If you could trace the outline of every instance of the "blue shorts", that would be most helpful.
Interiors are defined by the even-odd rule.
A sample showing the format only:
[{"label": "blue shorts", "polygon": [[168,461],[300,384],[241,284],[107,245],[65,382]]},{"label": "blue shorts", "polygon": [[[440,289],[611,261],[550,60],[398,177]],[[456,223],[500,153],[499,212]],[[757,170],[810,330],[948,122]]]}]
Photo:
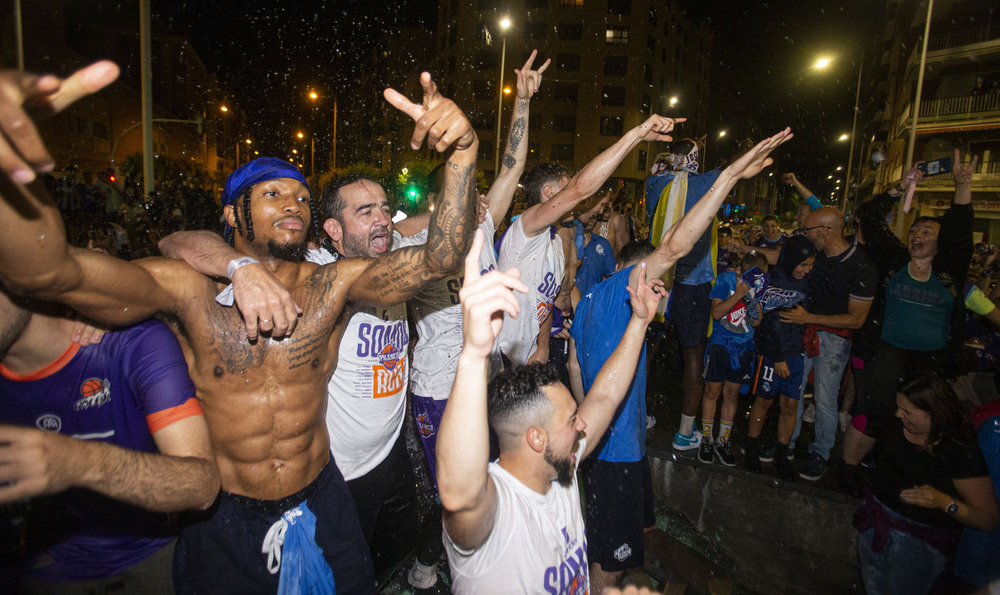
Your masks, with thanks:
[{"label": "blue shorts", "polygon": [[704,381],[709,382],[727,382],[737,384],[745,384],[750,382],[752,378],[754,353],[752,343],[747,344],[744,350],[738,356],[738,367],[734,368],[727,347],[717,343],[709,342],[705,352]]},{"label": "blue shorts", "polygon": [[801,398],[801,388],[803,377],[804,357],[793,358],[786,361],[791,375],[786,379],[779,377],[774,370],[774,361],[764,356],[757,356],[756,361],[752,391],[755,396],[769,400],[781,395],[797,400]]}]

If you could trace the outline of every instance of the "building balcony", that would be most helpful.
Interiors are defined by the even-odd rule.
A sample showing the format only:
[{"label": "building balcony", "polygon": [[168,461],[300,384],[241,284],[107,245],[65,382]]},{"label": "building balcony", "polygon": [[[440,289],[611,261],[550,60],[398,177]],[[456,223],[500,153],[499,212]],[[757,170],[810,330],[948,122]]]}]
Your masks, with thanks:
[{"label": "building balcony", "polygon": [[[980,60],[988,56],[1000,56],[1000,20],[988,25],[944,33],[932,33],[929,40],[926,64],[945,68],[956,65],[968,64],[970,60]],[[916,80],[922,49],[922,43],[915,43],[907,61],[904,80]]]},{"label": "building balcony", "polygon": [[[954,131],[1000,128],[1000,94],[993,93],[980,95],[924,100],[920,102],[917,126],[918,134]],[[897,138],[906,134],[912,123],[912,101],[901,112],[897,119],[893,137]]]}]

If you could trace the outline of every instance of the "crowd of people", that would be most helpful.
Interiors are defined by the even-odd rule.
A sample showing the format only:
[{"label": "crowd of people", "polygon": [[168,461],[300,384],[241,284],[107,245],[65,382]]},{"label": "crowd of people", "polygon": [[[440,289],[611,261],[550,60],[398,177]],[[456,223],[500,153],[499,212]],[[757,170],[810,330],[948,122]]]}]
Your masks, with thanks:
[{"label": "crowd of people", "polygon": [[[550,61],[536,67],[534,51],[517,74],[516,96],[500,172],[486,194],[475,190],[478,139],[466,115],[423,73],[419,103],[387,88],[384,99],[414,121],[411,147],[426,143],[444,158],[428,179],[430,212],[393,224],[385,189],[367,176],[340,177],[316,193],[295,165],[270,157],[256,158],[230,174],[220,200],[224,228],[217,234],[211,198],[191,188],[164,188],[155,214],[135,192],[105,202],[81,201],[79,184],[45,176],[54,165],[31,121],[101,89],[118,77],[115,64],[100,61],[65,78],[0,72],[0,214],[6,223],[0,247],[0,503],[22,502],[17,564],[5,567],[4,584],[19,592],[264,593],[371,593],[404,563],[409,584],[424,593],[440,589],[439,566],[456,593],[615,593],[644,562],[644,536],[656,526],[646,435],[649,325],[658,317],[676,327],[683,355],[682,414],[672,446],[708,464],[738,465],[732,432],[741,391],[753,396],[742,464],[754,473],[769,461],[783,480],[817,481],[829,466],[842,412],[851,412],[837,474],[843,489],[864,500],[855,517],[861,573],[868,593],[927,592],[942,573],[970,590],[1000,579],[997,497],[1000,409],[979,410],[979,435],[950,386],[966,336],[966,305],[992,324],[1000,319],[988,296],[967,280],[972,260],[971,165],[954,156],[955,198],[942,218],[917,218],[904,245],[885,222],[897,198],[922,180],[918,171],[857,209],[855,236],[844,236],[845,214],[820,202],[792,173],[784,177],[805,198],[794,233],[785,235],[772,215],[757,229],[719,225],[716,215],[736,184],[772,165],[771,153],[793,138],[788,128],[762,141],[724,168],[700,173],[697,143],[669,136],[682,119],[652,115],[575,173],[553,162],[526,169],[530,106]],[[636,217],[609,176],[634,148],[646,142],[668,142],[645,185],[645,216]],[[810,377],[816,406],[815,438],[800,470],[793,459]],[[773,400],[780,401],[774,445],[761,446],[764,421]],[[857,397],[842,406],[841,383],[848,365]],[[508,214],[520,185],[526,209]],[[981,273],[992,264],[996,251],[982,250]]]}]

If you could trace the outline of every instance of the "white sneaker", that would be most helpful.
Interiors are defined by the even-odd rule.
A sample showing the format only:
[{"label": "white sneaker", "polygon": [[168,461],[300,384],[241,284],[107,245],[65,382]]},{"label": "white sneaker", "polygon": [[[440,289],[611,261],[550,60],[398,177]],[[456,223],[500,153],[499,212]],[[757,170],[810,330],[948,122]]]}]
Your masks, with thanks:
[{"label": "white sneaker", "polygon": [[407,579],[410,585],[417,589],[428,589],[432,587],[436,584],[438,579],[437,570],[437,562],[429,566],[421,563],[417,560],[415,560],[408,573]]},{"label": "white sneaker", "polygon": [[805,408],[803,412],[802,421],[806,423],[814,423],[816,418],[816,407],[814,403],[810,402]]}]

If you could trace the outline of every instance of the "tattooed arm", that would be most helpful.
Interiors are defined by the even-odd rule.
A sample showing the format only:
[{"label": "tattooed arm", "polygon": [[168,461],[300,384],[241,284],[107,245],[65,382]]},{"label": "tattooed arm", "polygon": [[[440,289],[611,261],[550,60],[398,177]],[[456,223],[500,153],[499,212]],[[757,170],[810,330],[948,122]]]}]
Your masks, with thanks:
[{"label": "tattooed arm", "polygon": [[510,206],[527,159],[529,106],[532,95],[539,89],[543,74],[552,60],[548,60],[536,70],[532,70],[532,65],[538,51],[534,49],[528,59],[520,70],[514,69],[517,76],[517,94],[505,151],[501,159],[501,169],[487,195],[487,201],[490,214],[494,222],[499,222],[504,218]]},{"label": "tattooed arm", "polygon": [[466,115],[451,101],[441,96],[427,72],[420,76],[424,94],[422,105],[414,104],[392,89],[385,90],[386,99],[400,110],[412,117],[417,124],[411,142],[412,147],[419,148],[426,136],[428,145],[441,152],[450,152],[445,168],[445,181],[435,209],[428,226],[428,238],[425,245],[409,247],[390,252],[371,262],[350,288],[349,299],[355,302],[378,305],[395,304],[412,297],[427,283],[457,271],[467,253],[476,225],[475,167],[478,139]]}]

